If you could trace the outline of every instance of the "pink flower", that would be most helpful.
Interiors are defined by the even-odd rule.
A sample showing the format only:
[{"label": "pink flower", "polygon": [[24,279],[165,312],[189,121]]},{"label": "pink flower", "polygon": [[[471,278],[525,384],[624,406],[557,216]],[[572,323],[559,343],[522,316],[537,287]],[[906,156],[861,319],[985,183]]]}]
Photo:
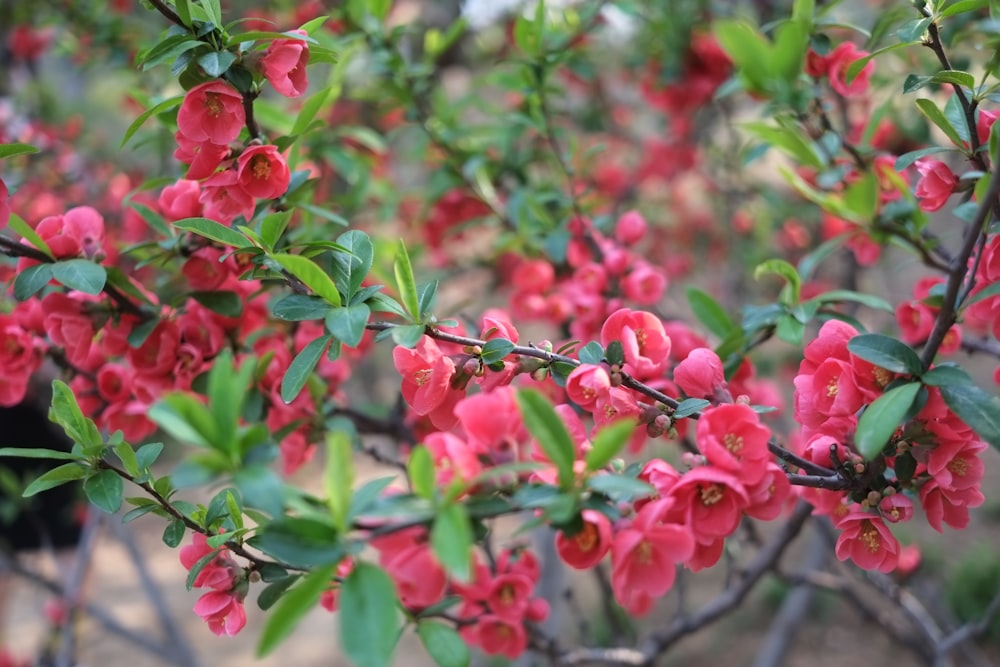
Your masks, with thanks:
[{"label": "pink flower", "polygon": [[914,194],[920,200],[920,207],[925,211],[931,212],[942,208],[954,190],[958,182],[957,178],[947,165],[941,161],[928,158],[916,160],[916,167],[921,177],[917,183]]},{"label": "pink flower", "polygon": [[647,223],[642,214],[634,210],[630,210],[621,215],[616,223],[614,233],[616,240],[623,245],[627,246],[632,245],[638,242],[644,237],[647,230]]},{"label": "pink flower", "polygon": [[75,365],[85,367],[95,333],[93,320],[84,310],[82,301],[60,292],[54,292],[47,295],[42,301],[42,307],[45,314],[45,326],[46,332],[53,343],[64,348],[68,360]]},{"label": "pink flower", "polygon": [[624,371],[641,378],[647,378],[659,372],[669,356],[672,341],[665,333],[662,322],[654,314],[622,308],[611,314],[601,328],[601,343],[605,348],[613,341],[618,341],[623,345],[625,361]]},{"label": "pink flower", "polygon": [[465,482],[470,482],[482,471],[482,465],[476,455],[476,451],[463,440],[454,434],[445,432],[434,432],[424,438],[424,444],[432,456],[437,472],[437,482],[443,488],[451,484],[456,478]]},{"label": "pink flower", "polygon": [[172,222],[192,217],[199,217],[202,213],[202,205],[200,201],[201,187],[197,180],[180,179],[173,184],[164,188],[159,195],[158,204],[165,219]]},{"label": "pink flower", "polygon": [[199,198],[204,207],[204,215],[222,224],[228,225],[240,215],[249,222],[253,217],[255,206],[254,196],[243,189],[239,182],[238,174],[235,170],[229,169],[216,173],[204,181],[202,193]]},{"label": "pink flower", "polygon": [[683,523],[687,524],[694,537],[699,543],[706,544],[733,533],[738,527],[744,508],[750,505],[750,499],[743,485],[736,476],[713,466],[701,466],[686,473],[671,487],[668,497],[673,499],[676,504],[672,511],[679,514]]},{"label": "pink flower", "polygon": [[211,176],[223,161],[229,155],[231,150],[228,145],[220,145],[207,141],[197,142],[178,132],[175,136],[177,147],[174,152],[175,159],[190,166],[185,177],[189,179],[199,180]]},{"label": "pink flower", "polygon": [[965,490],[951,490],[941,486],[936,479],[932,478],[920,488],[919,498],[929,524],[938,532],[942,532],[942,522],[956,529],[963,529],[968,525],[970,518],[968,509],[982,505],[986,499],[976,486]]},{"label": "pink flower", "polygon": [[599,398],[606,398],[611,388],[610,377],[604,367],[590,364],[582,364],[572,371],[567,378],[566,387],[567,394],[571,400],[585,410],[592,411],[596,405]]},{"label": "pink flower", "polygon": [[690,351],[688,355],[674,369],[673,378],[675,382],[689,397],[711,399],[715,397],[718,389],[725,387],[725,381],[723,365],[717,354],[712,349],[701,347]]},{"label": "pink flower", "polygon": [[237,160],[237,181],[244,191],[258,199],[274,199],[281,196],[287,191],[290,180],[290,171],[284,158],[278,151],[277,147],[272,145],[253,145],[244,150]]},{"label": "pink flower", "polygon": [[577,532],[569,536],[564,532],[560,531],[556,536],[556,548],[559,555],[565,563],[576,569],[587,569],[597,564],[610,549],[612,541],[611,522],[604,513],[594,510],[586,509],[581,512],[583,527]]},{"label": "pink flower", "polygon": [[649,611],[652,600],[665,594],[672,586],[676,577],[676,563],[683,562],[694,554],[695,542],[688,527],[672,523],[663,523],[663,519],[673,503],[671,499],[661,499],[647,504],[638,512],[630,525],[616,534],[612,546],[612,586],[616,600],[631,614],[638,615]]},{"label": "pink flower", "polygon": [[512,622],[522,620],[527,610],[534,587],[534,583],[530,577],[525,574],[513,572],[498,575],[493,579],[486,597],[486,601],[492,611],[499,617]]},{"label": "pink flower", "polygon": [[402,396],[418,415],[427,415],[443,403],[450,389],[450,383],[456,371],[455,363],[441,352],[434,340],[425,336],[421,338],[417,345],[412,349],[397,346],[393,351],[393,358],[396,369],[402,376]]},{"label": "pink flower", "polygon": [[995,111],[991,111],[980,108],[977,108],[978,117],[977,118],[977,136],[981,145],[987,145],[992,127],[1000,114]]},{"label": "pink flower", "polygon": [[213,590],[206,593],[199,599],[194,608],[195,612],[207,622],[210,630],[217,635],[235,636],[245,626],[246,618],[242,598],[232,593]]},{"label": "pink flower", "polygon": [[847,97],[864,94],[868,89],[870,77],[875,64],[871,59],[852,80],[850,84],[847,83],[847,71],[852,63],[869,55],[869,53],[858,48],[851,42],[840,43],[827,57],[829,82],[831,87],[842,96]]},{"label": "pink flower", "polygon": [[664,273],[645,262],[636,262],[620,285],[626,297],[633,302],[642,305],[650,305],[658,302],[666,289],[668,282]]},{"label": "pink flower", "polygon": [[515,396],[515,390],[509,386],[498,387],[489,393],[481,393],[462,398],[455,406],[454,413],[466,434],[468,443],[478,454],[487,456],[497,462],[508,462],[519,458],[517,449],[519,444],[527,441],[528,437]]},{"label": "pink flower", "polygon": [[512,283],[517,291],[527,294],[543,294],[554,286],[555,276],[554,268],[551,263],[542,259],[526,260],[519,263],[513,272]]},{"label": "pink flower", "polygon": [[862,569],[879,571],[885,573],[891,572],[896,567],[900,551],[900,544],[880,517],[858,510],[853,510],[837,522],[837,527],[842,531],[836,543],[835,552],[839,560],[843,561],[849,558]]},{"label": "pink flower", "polygon": [[[307,41],[299,39],[275,39],[269,45],[260,63],[263,74],[276,91],[287,97],[297,97],[303,94],[308,86],[306,67],[309,61],[309,50]],[[306,36],[307,32],[296,29],[295,33]]]},{"label": "pink flower", "polygon": [[780,515],[786,501],[791,494],[791,485],[786,474],[783,469],[773,462],[769,462],[764,475],[758,483],[746,487],[751,504],[745,508],[744,512],[747,516],[766,521],[774,520]]},{"label": "pink flower", "polygon": [[749,406],[742,404],[726,404],[706,409],[697,421],[696,436],[698,448],[714,466],[732,473],[748,485],[756,484],[764,477],[770,457],[768,449],[769,429],[760,424],[759,417]]},{"label": "pink flower", "polygon": [[98,211],[88,206],[70,208],[62,215],[44,217],[38,224],[35,231],[48,245],[57,259],[81,256],[91,259],[99,260],[105,257],[103,246],[105,231],[104,219]]},{"label": "pink flower", "polygon": [[198,143],[207,141],[224,146],[238,137],[246,120],[242,97],[240,93],[222,81],[213,80],[191,88],[187,93],[178,112],[177,121],[179,130],[187,139]]},{"label": "pink flower", "polygon": [[516,620],[506,619],[493,614],[484,614],[475,627],[475,641],[487,655],[503,655],[512,660],[517,658],[527,649],[527,635],[523,623]]}]

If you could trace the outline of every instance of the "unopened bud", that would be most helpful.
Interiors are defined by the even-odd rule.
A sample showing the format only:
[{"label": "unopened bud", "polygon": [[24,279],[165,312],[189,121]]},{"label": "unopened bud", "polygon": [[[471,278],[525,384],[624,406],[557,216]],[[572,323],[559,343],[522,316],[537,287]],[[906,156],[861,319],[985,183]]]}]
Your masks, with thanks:
[{"label": "unopened bud", "polygon": [[530,375],[533,380],[540,382],[544,381],[547,377],[548,373],[548,367],[543,367],[532,371]]},{"label": "unopened bud", "polygon": [[866,468],[864,464],[862,463],[855,463],[854,465],[854,469],[855,473],[859,474],[863,474],[864,473]]},{"label": "unopened bud", "polygon": [[881,500],[882,496],[878,491],[872,490],[867,494],[867,500],[870,505],[875,506],[879,504]]},{"label": "unopened bud", "polygon": [[742,395],[737,396],[735,400],[735,404],[749,405],[751,404],[750,397],[744,394],[740,394]]}]

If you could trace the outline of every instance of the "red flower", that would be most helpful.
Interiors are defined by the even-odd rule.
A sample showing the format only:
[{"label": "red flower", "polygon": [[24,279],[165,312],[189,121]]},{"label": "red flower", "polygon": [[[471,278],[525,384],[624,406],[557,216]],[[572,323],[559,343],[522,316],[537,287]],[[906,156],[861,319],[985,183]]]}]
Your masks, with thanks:
[{"label": "red flower", "polygon": [[189,141],[200,142],[209,141],[217,145],[224,146],[238,137],[246,120],[242,97],[238,91],[223,82],[216,80],[198,85],[188,91],[178,112],[177,121],[179,130]]},{"label": "red flower", "polygon": [[594,510],[587,509],[582,511],[583,528],[571,536],[567,536],[563,531],[556,534],[556,550],[565,563],[576,569],[587,569],[599,563],[611,547],[612,540],[611,523],[604,513]]},{"label": "red flower", "polygon": [[278,151],[277,147],[272,145],[255,145],[244,150],[237,161],[237,179],[240,186],[245,192],[259,199],[274,199],[282,195],[287,191],[290,180],[290,172],[285,160]]},{"label": "red flower", "polygon": [[661,320],[651,313],[622,308],[609,316],[601,330],[601,343],[606,348],[611,341],[618,341],[623,345],[625,361],[624,370],[640,378],[655,375],[662,367],[670,353],[671,341],[665,332]]},{"label": "red flower", "polygon": [[847,97],[862,94],[867,91],[870,77],[875,64],[871,59],[852,80],[850,84],[847,83],[847,71],[854,62],[869,55],[869,53],[857,48],[852,42],[844,42],[839,45],[827,56],[829,81],[832,88],[842,96]]},{"label": "red flower", "polygon": [[946,164],[938,160],[924,158],[916,161],[916,167],[921,176],[920,180],[917,182],[914,194],[920,200],[920,207],[925,211],[936,211],[943,207],[947,200],[953,192],[959,180]]},{"label": "red flower", "polygon": [[217,635],[235,636],[246,625],[246,617],[242,599],[238,594],[213,590],[206,593],[199,599],[194,608],[195,612],[207,622],[211,631]]},{"label": "red flower", "polygon": [[443,354],[433,339],[422,337],[414,349],[397,346],[393,351],[393,358],[396,369],[402,376],[402,393],[405,400],[418,415],[427,415],[443,404],[450,390],[450,383],[457,369],[451,358]]},{"label": "red flower", "polygon": [[11,211],[9,205],[9,190],[1,178],[0,181],[0,227],[5,227],[10,217]]},{"label": "red flower", "polygon": [[726,404],[707,409],[697,421],[696,434],[698,448],[714,466],[732,473],[748,485],[756,484],[762,480],[766,472],[770,454],[768,450],[769,429],[760,424],[758,416],[749,406],[741,404]]},{"label": "red flower", "polygon": [[[275,39],[269,45],[260,63],[264,76],[279,93],[287,97],[296,97],[302,95],[306,90],[308,86],[306,67],[309,61],[309,50],[307,41],[299,39]],[[306,36],[307,32],[296,29],[296,33]]]},{"label": "red flower", "polygon": [[702,398],[711,399],[715,397],[717,390],[725,386],[725,381],[723,365],[717,354],[712,350],[706,347],[701,347],[690,351],[688,355],[675,367],[673,377],[676,384],[691,398]]},{"label": "red flower", "polygon": [[253,195],[244,190],[238,181],[238,176],[235,170],[229,169],[215,174],[204,182],[200,200],[204,205],[205,216],[224,224],[228,224],[241,215],[248,222],[253,216],[255,204]]},{"label": "red flower", "polygon": [[835,552],[838,559],[843,561],[849,558],[862,569],[871,570],[876,569],[884,573],[890,572],[896,568],[900,551],[899,543],[880,517],[858,510],[852,510],[836,524],[842,531],[836,543]]}]

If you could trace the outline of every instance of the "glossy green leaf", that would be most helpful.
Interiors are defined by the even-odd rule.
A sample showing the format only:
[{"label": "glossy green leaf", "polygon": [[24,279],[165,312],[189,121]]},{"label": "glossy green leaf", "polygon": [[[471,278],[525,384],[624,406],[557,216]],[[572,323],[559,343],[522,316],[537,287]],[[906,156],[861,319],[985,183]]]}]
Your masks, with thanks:
[{"label": "glossy green leaf", "polygon": [[627,501],[656,495],[656,489],[649,484],[630,476],[611,474],[600,474],[590,477],[587,481],[587,488],[605,494],[617,501]]},{"label": "glossy green leaf", "polygon": [[174,227],[181,230],[190,232],[217,242],[223,245],[241,248],[249,247],[253,245],[246,236],[230,227],[220,224],[212,219],[196,217],[183,219],[173,223]]},{"label": "glossy green leaf", "polygon": [[625,447],[636,428],[636,421],[632,419],[622,419],[602,427],[591,439],[591,448],[586,455],[586,468],[590,471],[600,470],[610,462]]},{"label": "glossy green leaf", "polygon": [[232,318],[237,318],[241,316],[243,308],[243,301],[236,292],[225,290],[214,290],[212,291],[198,291],[190,293],[190,296],[208,309],[225,317]]},{"label": "glossy green leaf", "polygon": [[972,384],[945,384],[940,386],[941,395],[949,408],[984,440],[995,448],[1000,449],[1000,398],[995,394],[989,393]]},{"label": "glossy green leaf", "polygon": [[24,238],[30,245],[39,250],[49,257],[54,258],[51,250],[46,242],[35,232],[34,228],[29,225],[17,214],[11,213],[8,220],[7,224],[10,229],[18,235]]},{"label": "glossy green leaf", "polygon": [[87,478],[83,486],[84,491],[89,501],[104,512],[111,513],[117,512],[121,505],[124,488],[122,477],[110,470],[102,470]]},{"label": "glossy green leaf", "polygon": [[718,302],[705,292],[694,287],[688,287],[686,293],[689,304],[696,318],[710,332],[721,338],[725,338],[736,326]]},{"label": "glossy green leaf", "polygon": [[152,115],[160,113],[179,106],[184,99],[184,95],[178,95],[167,99],[143,111],[129,126],[126,131],[120,144],[119,148],[124,147],[133,136]]},{"label": "glossy green leaf", "polygon": [[27,498],[49,489],[87,477],[90,473],[90,469],[79,463],[74,462],[61,465],[46,472],[31,482],[23,492],[23,497]]},{"label": "glossy green leaf", "polygon": [[851,339],[848,343],[848,351],[863,359],[892,372],[919,375],[923,372],[923,366],[918,355],[911,347],[894,338],[880,334],[862,334]]},{"label": "glossy green leaf", "polygon": [[489,340],[483,345],[481,358],[483,363],[487,366],[501,361],[509,355],[513,350],[515,346],[511,341],[501,338],[494,338]]},{"label": "glossy green leaf", "polygon": [[401,239],[398,244],[394,265],[394,272],[401,301],[413,321],[419,321],[419,300],[409,256],[404,244]]},{"label": "glossy green leaf", "polygon": [[299,321],[324,319],[326,315],[332,308],[329,303],[316,296],[300,294],[289,294],[274,303],[271,309],[273,317],[289,321]]},{"label": "glossy green leaf", "polygon": [[436,476],[433,459],[428,449],[422,445],[414,447],[407,462],[407,471],[411,487],[416,495],[431,500],[435,496],[436,482]]},{"label": "glossy green leaf", "polygon": [[332,336],[326,335],[312,341],[295,356],[285,373],[281,385],[281,398],[287,404],[292,402],[302,390],[320,359],[326,347],[332,340]]},{"label": "glossy green leaf", "polygon": [[782,290],[780,300],[785,306],[791,306],[798,303],[801,289],[801,280],[795,267],[786,261],[779,259],[771,259],[756,265],[753,275],[756,281],[766,275],[776,275],[783,279],[787,284]]},{"label": "glossy green leaf", "polygon": [[335,337],[349,347],[357,347],[360,343],[365,332],[368,321],[371,315],[371,310],[365,303],[354,305],[334,308],[327,314],[325,321],[327,330]]},{"label": "glossy green leaf", "polygon": [[311,572],[281,596],[274,609],[269,615],[261,631],[257,647],[257,657],[264,657],[273,652],[292,632],[302,619],[320,600],[323,594],[330,586],[332,578],[336,570],[337,565],[327,565]]},{"label": "glossy green leaf", "polygon": [[327,436],[326,459],[323,482],[328,505],[335,525],[342,533],[348,530],[349,516],[355,496],[353,492],[355,473],[353,462],[353,449],[350,435],[343,430],[331,430]]},{"label": "glossy green leaf", "polygon": [[308,258],[300,255],[282,254],[275,254],[271,258],[316,294],[334,306],[341,306],[341,300],[340,295],[331,277],[318,266],[315,262]]},{"label": "glossy green leaf", "polygon": [[52,278],[68,288],[92,295],[100,294],[106,283],[107,273],[104,267],[91,261],[82,258],[56,262],[51,265]]},{"label": "glossy green leaf", "polygon": [[13,284],[15,298],[19,301],[25,301],[33,296],[46,287],[52,279],[52,264],[45,263],[28,267],[24,270],[17,273]]},{"label": "glossy green leaf", "polygon": [[425,649],[439,667],[469,667],[471,656],[468,646],[455,629],[448,625],[436,621],[426,620],[419,620],[417,627],[417,633]]},{"label": "glossy green leaf", "polygon": [[349,660],[357,667],[389,667],[399,635],[398,600],[392,580],[381,568],[363,561],[357,563],[342,585],[339,599],[340,645]]},{"label": "glossy green leaf", "polygon": [[473,540],[471,525],[464,505],[456,503],[447,505],[437,513],[432,527],[430,539],[432,550],[437,559],[450,575],[460,582],[470,582],[472,569],[471,551]]},{"label": "glossy green leaf", "polygon": [[921,388],[921,383],[912,382],[895,387],[885,393],[865,408],[859,419],[855,435],[855,447],[866,460],[871,460],[880,454],[911,408]]},{"label": "glossy green leaf", "polygon": [[940,129],[953,143],[958,148],[964,148],[964,142],[958,130],[947,117],[943,111],[930,99],[923,98],[915,101],[918,108],[924,116]]},{"label": "glossy green leaf", "polygon": [[557,468],[560,488],[567,490],[573,487],[574,480],[573,466],[576,459],[576,448],[571,435],[549,401],[538,391],[531,389],[520,389],[517,394],[517,399],[525,425],[536,440],[549,459]]},{"label": "glossy green leaf", "polygon": [[0,159],[8,158],[20,155],[37,153],[38,149],[31,145],[23,143],[8,143],[6,144],[0,144]]},{"label": "glossy green leaf", "polygon": [[49,419],[61,426],[70,440],[86,447],[99,447],[103,441],[97,428],[93,421],[83,415],[76,400],[75,396],[69,386],[60,380],[55,380],[52,384],[53,395],[49,415]]},{"label": "glossy green leaf", "polygon": [[960,367],[954,365],[940,364],[925,373],[921,379],[925,385],[934,386],[957,385],[972,385],[973,381],[970,375]]}]

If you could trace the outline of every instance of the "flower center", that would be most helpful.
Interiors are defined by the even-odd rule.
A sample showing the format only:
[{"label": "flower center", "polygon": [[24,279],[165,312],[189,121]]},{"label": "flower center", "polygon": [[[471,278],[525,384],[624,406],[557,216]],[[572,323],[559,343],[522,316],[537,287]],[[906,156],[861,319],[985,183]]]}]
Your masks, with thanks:
[{"label": "flower center", "polygon": [[413,376],[414,380],[418,386],[422,386],[428,382],[432,374],[432,370],[428,368],[429,369],[422,369],[415,372]]},{"label": "flower center", "polygon": [[591,551],[596,547],[598,540],[597,528],[592,523],[586,523],[583,529],[575,536],[575,540],[578,546],[582,551],[587,552]]},{"label": "flower center", "polygon": [[827,385],[826,390],[826,396],[831,398],[837,395],[839,390],[837,382],[838,384],[839,377],[835,377],[830,379]]},{"label": "flower center", "polygon": [[723,492],[719,484],[712,484],[700,488],[700,499],[704,506],[711,506],[719,502],[723,497]]},{"label": "flower center", "polygon": [[254,178],[260,180],[266,180],[270,178],[271,170],[271,165],[269,160],[263,156],[255,156],[251,162],[252,173]]},{"label": "flower center", "polygon": [[888,385],[892,378],[890,372],[883,368],[877,366],[872,368],[872,374],[877,385],[881,388],[883,388]]},{"label": "flower center", "polygon": [[209,115],[217,118],[223,114],[224,106],[218,93],[212,93],[210,92],[205,94],[205,107]]},{"label": "flower center", "polygon": [[877,553],[880,549],[880,538],[878,530],[874,527],[870,521],[866,520],[863,523],[863,527],[860,536],[861,539],[867,548],[871,553]]},{"label": "flower center", "polygon": [[955,475],[959,477],[963,477],[968,473],[969,467],[968,461],[964,458],[955,458],[947,465],[947,469]]},{"label": "flower center", "polygon": [[724,437],[723,442],[726,449],[733,454],[739,454],[743,448],[743,440],[741,436],[738,436],[732,433],[727,433]]}]

